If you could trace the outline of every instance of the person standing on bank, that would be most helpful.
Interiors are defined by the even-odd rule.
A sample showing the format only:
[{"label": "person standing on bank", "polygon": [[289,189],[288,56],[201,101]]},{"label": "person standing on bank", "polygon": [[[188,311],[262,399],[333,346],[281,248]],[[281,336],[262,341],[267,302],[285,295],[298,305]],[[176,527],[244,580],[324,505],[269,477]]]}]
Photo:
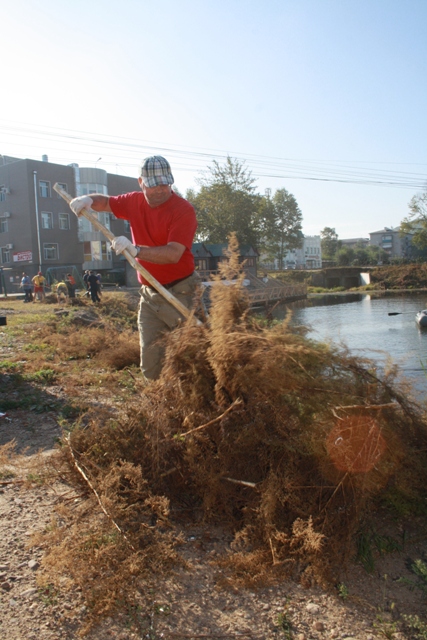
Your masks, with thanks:
[{"label": "person standing on bank", "polygon": [[45,291],[44,289],[46,281],[41,271],[31,279],[34,286],[34,301],[37,299],[42,302],[45,298]]},{"label": "person standing on bank", "polygon": [[[197,227],[196,215],[193,207],[188,201],[174,193],[170,186],[175,182],[168,161],[161,156],[150,156],[143,161],[138,181],[142,192],[133,192],[117,196],[107,196],[99,194],[78,197],[71,201],[70,207],[77,216],[83,208],[111,212],[118,218],[129,220],[132,234],[132,242],[124,236],[115,237],[112,241],[112,246],[117,255],[126,250],[161,284],[166,288],[190,310],[200,277],[194,271],[194,259],[191,248]],[[164,332],[173,330],[182,318],[181,314],[150,285],[138,271],[138,278],[141,284],[138,323],[140,335],[141,369],[146,378],[152,380],[158,378],[162,368],[164,352],[158,340]]]},{"label": "person standing on bank", "polygon": [[87,280],[90,293],[91,299],[94,304],[98,302],[100,302],[99,291],[99,284],[98,279],[94,271],[92,269],[89,273],[89,275]]},{"label": "person standing on bank", "polygon": [[32,290],[32,285],[30,277],[24,272],[22,275],[20,286],[23,289],[25,297],[24,298],[24,302],[31,302],[33,301]]}]

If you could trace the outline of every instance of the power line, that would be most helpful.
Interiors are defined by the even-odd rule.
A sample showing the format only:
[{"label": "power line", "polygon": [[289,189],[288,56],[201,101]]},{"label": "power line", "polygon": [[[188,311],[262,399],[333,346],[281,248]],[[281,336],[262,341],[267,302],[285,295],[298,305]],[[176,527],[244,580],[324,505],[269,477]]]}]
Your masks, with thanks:
[{"label": "power line", "polygon": [[[175,145],[143,140],[136,141],[128,138],[60,129],[49,127],[41,128],[36,125],[9,125],[0,123],[0,131],[5,136],[13,137],[12,145],[27,148],[39,148],[34,142],[47,140],[55,147],[55,153],[64,154],[61,160],[70,163],[70,153],[75,153],[80,158],[90,158],[93,164],[93,157],[101,151],[104,166],[136,167],[143,156],[154,152],[165,154],[173,158],[174,171],[200,172],[208,168],[206,162],[216,161],[220,162],[231,156],[244,163],[251,172],[254,178],[290,179],[403,188],[415,190],[425,189],[427,173],[391,170],[377,165],[427,167],[427,164],[415,163],[384,163],[364,161],[330,161],[284,158]],[[114,159],[108,160],[108,155],[114,155]],[[18,142],[17,139],[25,138],[25,142]]]}]

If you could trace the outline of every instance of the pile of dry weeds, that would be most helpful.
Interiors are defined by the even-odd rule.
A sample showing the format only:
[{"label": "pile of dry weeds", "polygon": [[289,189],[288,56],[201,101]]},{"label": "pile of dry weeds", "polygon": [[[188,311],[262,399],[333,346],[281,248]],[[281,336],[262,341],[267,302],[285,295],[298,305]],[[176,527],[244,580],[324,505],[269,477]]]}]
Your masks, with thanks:
[{"label": "pile of dry weeds", "polygon": [[231,247],[229,263],[223,267],[222,279],[237,278],[231,287],[219,281],[212,287],[210,319],[200,327],[189,321],[168,337],[166,361],[161,379],[143,389],[139,413],[130,412],[126,420],[118,421],[105,414],[74,428],[64,440],[56,465],[85,499],[72,509],[64,507],[46,541],[51,549],[44,565],[51,578],[63,571],[80,584],[95,614],[107,611],[153,575],[159,575],[179,560],[177,527],[191,521],[220,523],[234,532],[234,542],[223,565],[234,569],[233,578],[256,582],[269,576],[299,575],[304,582],[322,581],[353,552],[355,533],[376,502],[386,499],[405,506],[409,511],[425,501],[426,468],[420,453],[427,445],[425,414],[408,399],[408,390],[396,382],[394,370],[379,376],[372,365],[326,344],[316,343],[286,324],[264,326],[247,315],[247,304],[240,278],[236,255]]}]

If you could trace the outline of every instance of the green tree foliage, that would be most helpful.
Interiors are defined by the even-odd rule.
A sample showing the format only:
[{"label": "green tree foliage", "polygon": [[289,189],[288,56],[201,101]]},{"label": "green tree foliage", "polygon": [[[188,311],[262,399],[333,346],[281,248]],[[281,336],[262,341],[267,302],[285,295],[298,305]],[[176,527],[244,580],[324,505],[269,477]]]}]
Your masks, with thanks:
[{"label": "green tree foliage", "polygon": [[400,231],[402,235],[407,234],[413,234],[412,243],[420,250],[427,249],[427,191],[425,192],[414,196],[409,203],[410,212],[406,218],[405,217],[400,226]]},{"label": "green tree foliage", "polygon": [[322,258],[328,260],[334,260],[337,252],[341,248],[341,243],[338,238],[335,228],[326,227],[320,232],[321,238],[321,244]]},{"label": "green tree foliage", "polygon": [[228,157],[225,165],[221,166],[217,161],[213,161],[212,166],[197,180],[201,187],[199,193],[192,190],[187,191],[186,198],[195,206],[198,222],[198,228],[197,237],[198,241],[208,241],[212,243],[223,243],[227,241],[230,234],[234,231],[240,244],[251,244],[258,247],[260,235],[259,212],[261,197],[255,193],[254,180],[249,172],[239,161]]},{"label": "green tree foliage", "polygon": [[260,210],[260,215],[263,233],[263,247],[269,257],[277,259],[279,264],[279,268],[283,268],[284,260],[288,251],[301,247],[303,238],[302,231],[302,214],[295,197],[284,188],[276,191],[271,199],[268,194],[264,197]]},{"label": "green tree foliage", "polygon": [[355,247],[341,246],[337,251],[335,255],[336,264],[339,266],[374,266],[380,263],[385,264],[389,264],[389,254],[378,246],[369,246],[365,247],[362,243],[357,243]]},{"label": "green tree foliage", "polygon": [[[355,253],[352,247],[345,246],[338,249],[335,255],[336,264],[339,266],[350,266],[355,258]],[[322,256],[323,258],[323,253]]]}]

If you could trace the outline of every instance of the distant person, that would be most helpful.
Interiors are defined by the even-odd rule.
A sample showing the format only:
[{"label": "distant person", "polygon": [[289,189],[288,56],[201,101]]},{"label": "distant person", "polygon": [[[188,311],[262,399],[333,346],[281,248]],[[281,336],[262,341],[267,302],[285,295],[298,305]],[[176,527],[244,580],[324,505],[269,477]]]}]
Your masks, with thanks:
[{"label": "distant person", "polygon": [[56,291],[57,299],[58,303],[63,302],[67,302],[68,298],[68,288],[66,283],[65,278],[63,280],[59,282],[56,286]]},{"label": "distant person", "polygon": [[89,270],[86,270],[84,273],[83,278],[84,284],[85,282],[86,292],[86,297],[89,297],[90,293],[89,292],[89,286],[88,279],[90,274]]},{"label": "distant person", "polygon": [[75,298],[76,296],[75,297],[76,282],[72,274],[68,273],[65,280],[68,290],[69,299],[70,298]]},{"label": "distant person", "polygon": [[90,271],[88,278],[88,282],[91,299],[94,304],[98,302],[100,302],[99,291],[99,284],[98,279],[94,271]]},{"label": "distant person", "polygon": [[100,273],[97,273],[96,276],[98,280],[98,294],[101,299],[102,297],[102,277]]},{"label": "distant person", "polygon": [[23,289],[24,293],[24,302],[31,302],[33,301],[32,290],[32,283],[30,277],[24,272],[22,275],[20,286]]},{"label": "distant person", "polygon": [[32,277],[32,282],[34,286],[34,296],[35,300],[43,301],[45,298],[45,287],[46,281],[41,271],[39,271],[36,276]]}]

